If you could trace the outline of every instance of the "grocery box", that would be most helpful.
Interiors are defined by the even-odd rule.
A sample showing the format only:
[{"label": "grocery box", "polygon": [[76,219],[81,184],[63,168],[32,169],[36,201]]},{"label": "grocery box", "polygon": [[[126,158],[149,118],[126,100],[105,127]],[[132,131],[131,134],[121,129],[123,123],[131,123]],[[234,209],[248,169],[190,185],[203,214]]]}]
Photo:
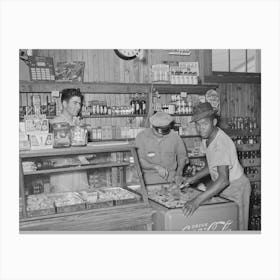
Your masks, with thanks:
[{"label": "grocery box", "polygon": [[78,211],[85,210],[85,203],[81,196],[78,193],[74,192],[66,192],[68,193],[64,193],[52,194],[52,196],[56,210],[57,213],[65,213]]},{"label": "grocery box", "polygon": [[113,206],[113,200],[110,199],[103,196],[101,195],[99,191],[87,192],[84,191],[79,193],[83,199],[86,204],[86,209],[91,209],[104,208]]},{"label": "grocery box", "polygon": [[116,188],[104,188],[100,189],[100,192],[103,192],[106,196],[113,200],[114,205],[122,205],[126,204],[135,203],[140,200],[140,196],[129,191],[119,187],[114,187]]},{"label": "grocery box", "polygon": [[54,204],[52,199],[48,199],[50,198],[46,195],[44,194],[38,194],[36,195],[29,195],[27,198],[27,216],[29,217],[33,217],[46,215],[55,214],[55,209]]},{"label": "grocery box", "polygon": [[45,149],[49,149],[53,147],[53,134],[49,133],[41,132],[31,132],[33,133],[29,133],[29,138],[31,150]]}]

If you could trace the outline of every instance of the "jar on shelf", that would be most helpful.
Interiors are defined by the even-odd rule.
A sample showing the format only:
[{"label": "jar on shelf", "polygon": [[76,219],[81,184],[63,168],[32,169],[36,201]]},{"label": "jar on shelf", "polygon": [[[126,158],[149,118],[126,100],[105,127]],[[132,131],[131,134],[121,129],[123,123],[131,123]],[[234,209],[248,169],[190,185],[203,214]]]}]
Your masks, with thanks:
[{"label": "jar on shelf", "polygon": [[64,122],[60,122],[58,123],[54,123],[52,127],[53,127],[54,138],[53,147],[56,148],[61,148],[70,147],[71,143],[70,126],[68,123]]},{"label": "jar on shelf", "polygon": [[71,145],[74,146],[86,146],[88,142],[88,132],[86,124],[79,124],[81,125],[71,126]]}]

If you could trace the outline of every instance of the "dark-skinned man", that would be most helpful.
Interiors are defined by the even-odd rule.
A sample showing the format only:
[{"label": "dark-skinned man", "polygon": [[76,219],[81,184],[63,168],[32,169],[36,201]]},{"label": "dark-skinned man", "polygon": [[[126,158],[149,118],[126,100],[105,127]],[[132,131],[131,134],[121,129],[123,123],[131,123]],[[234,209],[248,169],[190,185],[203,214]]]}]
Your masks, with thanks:
[{"label": "dark-skinned man", "polygon": [[197,208],[204,202],[216,195],[220,194],[227,198],[236,202],[239,207],[239,230],[248,230],[249,203],[251,190],[249,179],[245,175],[243,169],[238,160],[237,153],[235,145],[229,136],[224,131],[217,127],[217,120],[215,116],[216,111],[212,107],[210,103],[206,102],[204,103],[199,103],[194,109],[194,113],[191,122],[195,122],[198,132],[202,138],[202,143],[206,153],[206,163],[205,167],[192,177],[185,178],[185,183],[190,184],[196,183],[200,179],[210,174],[212,181],[205,192],[202,193],[184,205],[183,211],[186,216],[192,215]]}]

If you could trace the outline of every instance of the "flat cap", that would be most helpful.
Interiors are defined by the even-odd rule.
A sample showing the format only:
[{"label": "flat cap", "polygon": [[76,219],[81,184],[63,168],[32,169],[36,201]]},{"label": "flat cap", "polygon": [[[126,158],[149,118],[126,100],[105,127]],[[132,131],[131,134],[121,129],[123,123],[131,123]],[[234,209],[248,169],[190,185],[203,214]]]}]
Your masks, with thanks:
[{"label": "flat cap", "polygon": [[173,120],[172,115],[171,117],[168,113],[162,112],[157,112],[157,113],[150,117],[150,122],[153,126],[158,127],[163,127],[169,125]]}]

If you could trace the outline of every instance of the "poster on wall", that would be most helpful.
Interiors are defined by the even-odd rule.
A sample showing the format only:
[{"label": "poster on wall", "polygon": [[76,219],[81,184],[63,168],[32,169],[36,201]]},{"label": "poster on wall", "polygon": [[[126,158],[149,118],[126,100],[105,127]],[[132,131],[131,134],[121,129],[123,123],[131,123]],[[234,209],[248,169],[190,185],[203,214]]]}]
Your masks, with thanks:
[{"label": "poster on wall", "polygon": [[55,69],[56,81],[60,81],[79,82],[83,82],[85,63],[86,62],[80,61],[75,61],[71,62],[57,62]]}]

